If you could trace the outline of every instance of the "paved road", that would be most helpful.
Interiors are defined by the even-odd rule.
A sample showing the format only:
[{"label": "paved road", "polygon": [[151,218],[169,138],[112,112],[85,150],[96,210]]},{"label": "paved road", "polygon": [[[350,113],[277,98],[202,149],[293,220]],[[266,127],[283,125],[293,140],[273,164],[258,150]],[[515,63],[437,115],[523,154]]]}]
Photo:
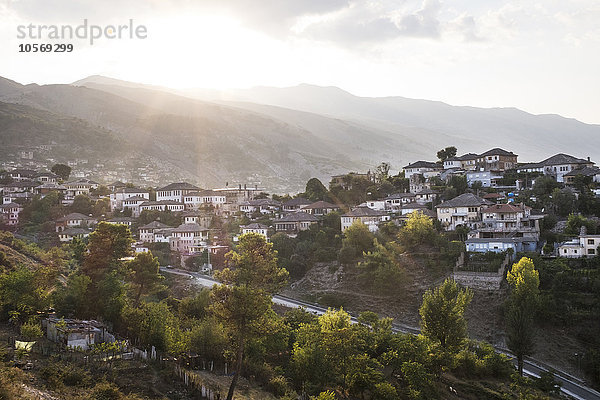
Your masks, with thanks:
[{"label": "paved road", "polygon": [[[584,382],[580,379],[561,371],[553,370],[554,375],[556,380],[562,384],[561,390],[565,394],[579,400],[600,400],[600,393],[592,389],[585,386]],[[316,315],[321,315],[328,310],[320,305],[302,301],[279,295],[273,296],[273,302],[280,305],[291,308],[303,308]],[[168,269],[160,267],[162,272],[170,273],[189,277],[202,286],[207,287],[211,287],[219,282],[208,276],[197,273],[174,269]],[[524,373],[529,376],[535,377],[539,377],[542,372],[548,371],[549,367],[538,361],[531,359],[524,360]],[[392,331],[397,332],[419,334],[420,330],[416,327],[413,327],[396,322],[392,324]],[[496,348],[496,350],[511,357],[516,366],[516,361],[507,349]],[[358,321],[355,316],[351,316],[351,321],[356,324]]]}]

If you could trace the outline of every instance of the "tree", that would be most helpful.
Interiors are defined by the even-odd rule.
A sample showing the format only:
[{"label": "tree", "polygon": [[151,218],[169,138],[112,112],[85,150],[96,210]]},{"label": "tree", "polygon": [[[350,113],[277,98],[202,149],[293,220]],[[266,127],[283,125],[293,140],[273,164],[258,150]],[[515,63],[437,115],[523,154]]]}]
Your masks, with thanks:
[{"label": "tree", "polygon": [[71,206],[71,212],[85,214],[83,215],[88,215],[92,213],[93,205],[91,200],[88,196],[82,194],[75,197]]},{"label": "tree", "polygon": [[457,283],[453,280],[448,278],[438,287],[433,290],[427,290],[424,295],[422,304],[419,311],[421,318],[421,328],[422,334],[441,346],[444,351],[449,351],[453,352],[462,346],[467,336],[467,324],[464,317],[464,313],[474,294],[468,288],[464,289],[460,289]]},{"label": "tree", "polygon": [[373,248],[374,240],[374,235],[369,230],[367,226],[359,220],[356,220],[353,224],[344,231],[343,247],[350,247],[354,249],[357,255],[361,256],[363,252],[367,252]]},{"label": "tree", "polygon": [[272,304],[271,296],[285,285],[288,275],[287,271],[278,266],[275,254],[270,243],[266,243],[264,237],[255,233],[250,233],[240,236],[238,247],[227,254],[227,267],[214,275],[223,283],[214,287],[212,293],[213,302],[211,309],[217,317],[229,330],[234,340],[236,349],[235,373],[228,392],[227,400],[231,400],[241,372],[245,345],[248,340],[260,334],[261,330]]},{"label": "tree", "polygon": [[413,247],[424,244],[428,241],[431,241],[435,236],[436,232],[431,218],[419,211],[415,211],[410,213],[407,221],[404,226],[400,229],[398,236],[401,243],[410,247]]},{"label": "tree", "polygon": [[51,172],[59,176],[62,181],[67,181],[70,175],[72,168],[67,165],[63,164],[58,164],[52,165]]},{"label": "tree", "polygon": [[381,183],[387,179],[389,175],[390,165],[388,162],[381,162],[376,168],[375,173],[376,181]]},{"label": "tree", "polygon": [[535,315],[537,311],[539,302],[539,275],[532,260],[523,256],[518,263],[514,263],[507,275],[507,280],[511,288],[511,294],[507,301],[506,314],[507,334],[508,338],[507,343],[508,347],[517,357],[519,375],[523,375],[523,358],[533,352],[535,339],[534,322]]},{"label": "tree", "polygon": [[133,241],[130,231],[125,225],[111,224],[104,222],[100,222],[95,231],[90,234],[88,238],[88,252],[85,256],[82,268],[82,272],[91,278],[93,282],[97,282],[104,277],[107,271],[118,269],[121,264],[120,260],[125,257],[131,255],[131,244]]},{"label": "tree", "polygon": [[163,278],[159,273],[159,263],[157,258],[153,256],[151,252],[144,253],[138,253],[133,260],[127,264],[131,271],[131,281],[137,288],[134,301],[134,306],[137,307],[141,296],[152,291]]},{"label": "tree", "polygon": [[457,153],[457,148],[453,146],[451,146],[443,149],[437,152],[437,156],[438,158],[442,163],[448,159],[448,158],[455,157]]},{"label": "tree", "polygon": [[327,188],[323,184],[318,178],[311,178],[306,185],[304,196],[309,200],[313,201],[317,201],[324,200],[324,198],[328,192]]}]

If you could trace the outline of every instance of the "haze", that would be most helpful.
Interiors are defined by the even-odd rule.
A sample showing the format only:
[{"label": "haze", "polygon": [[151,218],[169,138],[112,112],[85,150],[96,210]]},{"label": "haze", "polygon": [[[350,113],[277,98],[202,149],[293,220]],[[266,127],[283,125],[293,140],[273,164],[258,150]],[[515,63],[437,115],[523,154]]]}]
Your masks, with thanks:
[{"label": "haze", "polygon": [[[0,75],[25,83],[66,83],[90,75],[99,74],[132,81],[178,88],[240,88],[256,86],[290,86],[302,83],[339,87],[361,96],[401,96],[445,101],[450,104],[486,107],[516,107],[535,114],[552,113],[575,118],[587,123],[600,123],[600,82],[598,78],[600,67],[600,24],[600,2],[588,0],[529,2],[499,0],[485,1],[463,0],[442,2],[437,0],[413,1],[304,1],[270,0],[258,3],[248,0],[195,2],[183,0],[122,2],[114,0],[100,2],[26,1],[3,0],[0,4],[0,35],[3,45],[0,49]],[[91,46],[84,41],[72,41],[77,50],[70,54],[18,54],[17,26],[21,24],[80,24],[84,18],[97,25],[125,23],[130,19],[149,28],[146,40],[103,40]]]}]

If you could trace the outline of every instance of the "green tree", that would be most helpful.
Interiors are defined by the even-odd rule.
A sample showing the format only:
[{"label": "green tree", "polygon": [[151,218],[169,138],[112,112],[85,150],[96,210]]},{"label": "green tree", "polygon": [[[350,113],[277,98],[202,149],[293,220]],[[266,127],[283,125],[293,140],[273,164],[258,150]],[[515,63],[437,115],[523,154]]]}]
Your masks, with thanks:
[{"label": "green tree", "polygon": [[51,172],[59,176],[62,181],[67,181],[69,178],[72,168],[67,165],[63,164],[58,164],[52,165]]},{"label": "green tree", "polygon": [[227,400],[231,400],[238,380],[241,373],[244,354],[244,348],[247,341],[260,333],[272,304],[271,296],[285,285],[288,275],[287,271],[278,266],[275,254],[270,243],[266,243],[264,237],[255,233],[250,233],[240,236],[238,247],[227,254],[228,267],[214,275],[223,283],[215,286],[212,291],[213,302],[211,309],[217,317],[230,331],[235,343],[236,356],[235,365],[235,373],[228,392]]},{"label": "green tree", "polygon": [[432,290],[427,290],[424,295],[422,304],[419,311],[421,318],[421,330],[423,335],[441,346],[444,351],[456,352],[464,343],[467,336],[467,324],[464,317],[464,313],[474,294],[468,288],[464,289],[460,289],[457,283],[451,279],[446,279],[440,286]]},{"label": "green tree", "polygon": [[80,213],[86,215],[92,214],[93,203],[89,197],[85,195],[81,194],[76,196],[71,206],[71,212]]},{"label": "green tree", "polygon": [[151,252],[146,252],[144,253],[138,253],[133,260],[128,263],[128,266],[131,271],[131,283],[138,288],[135,290],[134,306],[137,307],[139,305],[140,297],[144,294],[150,293],[164,279],[159,272],[159,263],[157,258],[153,256]]},{"label": "green tree", "polygon": [[376,168],[375,173],[376,181],[380,183],[388,179],[390,168],[390,163],[386,162],[381,162]]},{"label": "green tree", "polygon": [[532,354],[534,348],[535,338],[534,319],[538,308],[539,300],[539,275],[532,260],[523,256],[518,263],[514,263],[507,275],[507,280],[511,288],[511,292],[506,307],[507,341],[508,348],[516,355],[517,359],[519,375],[523,375],[523,360],[525,356]]},{"label": "green tree", "polygon": [[374,244],[374,235],[369,230],[367,226],[359,220],[356,220],[353,224],[344,231],[343,247],[350,247],[355,250],[357,255],[359,255],[372,249]]},{"label": "green tree", "polygon": [[449,158],[456,156],[457,152],[457,148],[453,146],[449,146],[437,152],[437,156],[438,158],[442,163]]},{"label": "green tree", "polygon": [[409,247],[413,247],[424,244],[434,238],[436,234],[432,219],[419,211],[410,213],[407,221],[404,226],[401,227],[398,237],[401,243]]},{"label": "green tree", "polygon": [[318,178],[311,178],[307,183],[303,196],[309,200],[313,201],[317,201],[324,200],[328,192],[327,188],[323,184]]}]

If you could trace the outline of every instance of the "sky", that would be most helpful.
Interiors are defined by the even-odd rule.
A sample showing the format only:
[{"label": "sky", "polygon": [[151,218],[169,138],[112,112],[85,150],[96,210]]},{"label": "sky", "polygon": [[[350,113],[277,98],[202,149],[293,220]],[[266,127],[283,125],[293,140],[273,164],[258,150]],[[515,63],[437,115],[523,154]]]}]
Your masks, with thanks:
[{"label": "sky", "polygon": [[[297,0],[163,0],[137,1],[115,0],[0,0],[0,75],[21,83],[68,83],[96,74],[132,81],[178,88],[245,88],[255,86],[291,86],[303,83],[339,87],[359,96],[396,96],[443,101],[450,104],[483,107],[515,107],[536,114],[557,114],[600,125],[600,1],[596,0]],[[85,39],[18,38],[18,26],[82,25],[85,18],[91,26],[132,24],[146,27],[146,38],[99,39],[92,45]],[[71,53],[19,53],[19,45],[27,43],[70,43],[75,47]]]}]

